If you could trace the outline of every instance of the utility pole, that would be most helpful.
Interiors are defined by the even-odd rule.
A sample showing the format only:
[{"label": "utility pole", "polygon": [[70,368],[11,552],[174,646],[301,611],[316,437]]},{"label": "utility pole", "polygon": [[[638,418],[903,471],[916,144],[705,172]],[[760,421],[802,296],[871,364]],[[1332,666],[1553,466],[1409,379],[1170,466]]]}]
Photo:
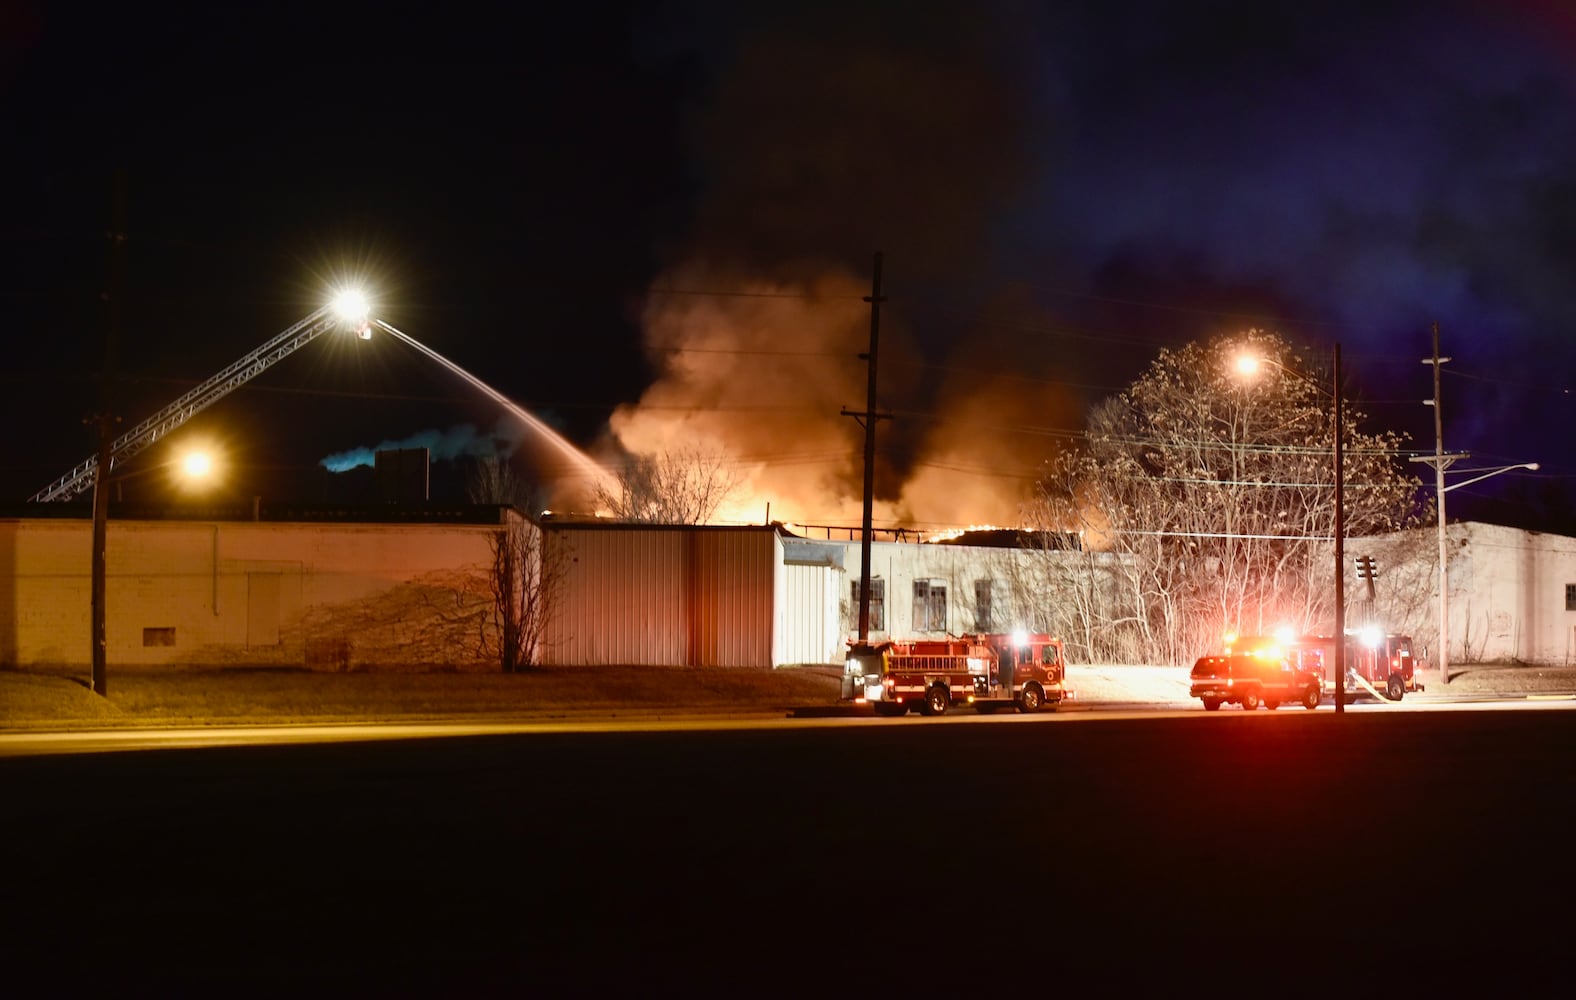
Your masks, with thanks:
[{"label": "utility pole", "polygon": [[1433,398],[1424,402],[1433,407],[1436,436],[1436,450],[1432,457],[1421,456],[1413,459],[1434,466],[1436,487],[1438,567],[1438,647],[1434,655],[1439,668],[1441,686],[1449,684],[1448,653],[1447,540],[1445,502],[1446,488],[1444,478],[1446,469],[1457,460],[1468,457],[1467,453],[1444,454],[1442,439],[1441,365],[1450,361],[1450,357],[1441,357],[1439,351],[1439,329],[1436,321],[1432,326],[1433,353],[1431,358],[1422,359],[1422,363],[1433,365]]},{"label": "utility pole", "polygon": [[106,339],[104,366],[101,375],[99,410],[88,422],[97,424],[98,444],[94,484],[91,577],[91,689],[99,696],[107,695],[107,637],[106,616],[107,528],[114,425],[117,421],[112,412],[114,403],[113,384],[120,319],[120,304],[125,242],[125,185],[123,172],[117,171],[114,184],[112,229],[109,233],[109,263],[106,290],[102,297],[105,309]]},{"label": "utility pole", "polygon": [[871,294],[863,299],[871,304],[871,321],[868,353],[859,356],[867,362],[867,402],[864,412],[842,409],[841,415],[854,417],[865,430],[863,500],[861,542],[861,567],[858,622],[858,639],[861,646],[867,644],[869,629],[869,607],[871,576],[871,537],[873,529],[873,498],[876,422],[880,419],[890,419],[890,415],[877,413],[877,372],[880,304],[886,300],[881,292],[882,255],[879,251],[874,254],[872,288]]},{"label": "utility pole", "polygon": [[1340,362],[1340,345],[1336,342],[1333,353],[1334,445],[1334,485],[1335,631],[1334,667],[1335,673],[1335,713],[1344,714],[1346,655],[1344,575],[1344,486],[1342,392]]}]

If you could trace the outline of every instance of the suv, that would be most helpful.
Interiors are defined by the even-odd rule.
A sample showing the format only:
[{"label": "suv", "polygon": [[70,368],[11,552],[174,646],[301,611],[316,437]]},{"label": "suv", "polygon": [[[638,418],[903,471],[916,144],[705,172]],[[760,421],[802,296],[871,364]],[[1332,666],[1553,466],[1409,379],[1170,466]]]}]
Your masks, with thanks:
[{"label": "suv", "polygon": [[1318,674],[1296,669],[1285,659],[1238,654],[1200,657],[1192,668],[1190,696],[1201,698],[1206,711],[1217,711],[1223,703],[1238,703],[1246,710],[1256,710],[1261,703],[1272,711],[1283,702],[1299,701],[1305,708],[1314,709],[1320,704],[1322,685]]}]

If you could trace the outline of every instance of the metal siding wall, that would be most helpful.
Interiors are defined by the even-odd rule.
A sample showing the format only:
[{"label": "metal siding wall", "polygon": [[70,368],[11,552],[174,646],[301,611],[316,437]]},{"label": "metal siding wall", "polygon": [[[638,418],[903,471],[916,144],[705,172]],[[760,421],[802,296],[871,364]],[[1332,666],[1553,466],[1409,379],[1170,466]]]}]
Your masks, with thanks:
[{"label": "metal siding wall", "polygon": [[684,607],[687,555],[683,532],[671,530],[624,531],[553,529],[554,544],[566,545],[569,570],[552,624],[547,658],[554,663],[569,665],[633,664],[660,665],[683,663],[687,642]]},{"label": "metal siding wall", "polygon": [[702,666],[771,666],[774,605],[774,535],[767,531],[701,531],[691,532],[690,586],[691,646],[687,664]]},{"label": "metal siding wall", "polygon": [[790,664],[835,662],[834,654],[837,642],[837,600],[836,586],[842,576],[825,566],[790,565],[786,567],[786,575],[783,602],[786,609],[785,633],[781,662]]}]

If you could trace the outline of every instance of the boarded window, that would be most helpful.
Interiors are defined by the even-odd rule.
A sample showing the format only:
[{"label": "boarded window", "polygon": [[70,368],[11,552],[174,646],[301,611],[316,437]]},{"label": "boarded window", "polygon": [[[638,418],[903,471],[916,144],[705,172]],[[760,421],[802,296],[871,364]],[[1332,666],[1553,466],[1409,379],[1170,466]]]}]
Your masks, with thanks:
[{"label": "boarded window", "polygon": [[975,630],[984,633],[995,632],[993,612],[993,581],[989,579],[975,580]]},{"label": "boarded window", "polygon": [[946,585],[940,581],[926,580],[916,580],[913,586],[913,627],[915,631],[942,631],[946,629],[947,615],[947,592]]},{"label": "boarded window", "polygon": [[1565,588],[1565,602],[1567,611],[1576,611],[1576,584],[1567,584]]},{"label": "boarded window", "polygon": [[146,647],[167,646],[172,647],[176,645],[176,627],[145,627],[142,631],[142,645]]},{"label": "boarded window", "polygon": [[[886,627],[884,609],[884,578],[871,578],[868,628],[874,631],[885,631]],[[851,581],[851,604],[853,621],[857,625],[860,596],[860,581],[856,579]]]}]

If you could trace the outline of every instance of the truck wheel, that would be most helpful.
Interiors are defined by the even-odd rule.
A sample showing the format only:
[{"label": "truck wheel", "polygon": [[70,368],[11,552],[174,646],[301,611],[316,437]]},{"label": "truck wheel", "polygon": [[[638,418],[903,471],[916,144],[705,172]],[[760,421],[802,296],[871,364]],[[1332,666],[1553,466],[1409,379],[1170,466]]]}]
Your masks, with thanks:
[{"label": "truck wheel", "polygon": [[1322,692],[1320,686],[1316,684],[1310,684],[1304,693],[1301,702],[1305,708],[1312,710],[1317,708],[1321,700]]},{"label": "truck wheel", "polygon": [[1387,686],[1387,696],[1392,701],[1401,701],[1404,695],[1404,681],[1400,674],[1393,674],[1389,676]]},{"label": "truck wheel", "polygon": [[1024,688],[1018,703],[1019,710],[1024,713],[1033,713],[1039,711],[1043,703],[1043,693],[1037,684],[1031,683]]},{"label": "truck wheel", "polygon": [[1213,698],[1205,698],[1203,702],[1204,709],[1211,712],[1220,710],[1221,705],[1221,700]]},{"label": "truck wheel", "polygon": [[906,714],[907,706],[901,703],[896,704],[881,702],[874,705],[875,713],[884,717],[893,718],[900,717]]},{"label": "truck wheel", "polygon": [[950,699],[946,688],[940,684],[936,684],[929,689],[926,702],[922,710],[923,714],[930,716],[939,716],[945,714],[950,703]]},{"label": "truck wheel", "polygon": [[1240,702],[1243,709],[1247,711],[1252,711],[1258,709],[1260,702],[1260,697],[1258,692],[1254,691],[1248,691],[1241,695]]}]

